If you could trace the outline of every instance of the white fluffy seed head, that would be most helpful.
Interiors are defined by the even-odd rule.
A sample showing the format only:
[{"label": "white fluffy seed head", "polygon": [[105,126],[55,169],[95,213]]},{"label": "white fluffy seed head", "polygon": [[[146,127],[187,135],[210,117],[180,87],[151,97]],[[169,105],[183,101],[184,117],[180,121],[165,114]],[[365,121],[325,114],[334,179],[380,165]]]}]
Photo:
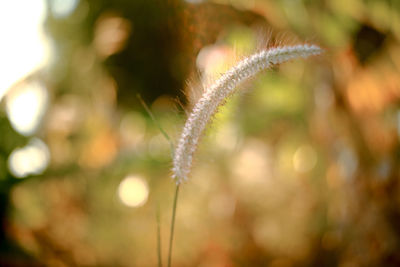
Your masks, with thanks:
[{"label": "white fluffy seed head", "polygon": [[252,55],[244,59],[221,76],[216,82],[206,89],[201,97],[194,107],[186,122],[177,146],[174,152],[173,165],[173,177],[178,185],[187,179],[191,168],[193,155],[203,131],[210,120],[224,100],[235,92],[235,88],[242,82],[273,65],[282,63],[289,60],[301,57],[305,58],[312,55],[320,54],[322,50],[317,45],[305,45],[285,46],[277,47],[262,51]]}]

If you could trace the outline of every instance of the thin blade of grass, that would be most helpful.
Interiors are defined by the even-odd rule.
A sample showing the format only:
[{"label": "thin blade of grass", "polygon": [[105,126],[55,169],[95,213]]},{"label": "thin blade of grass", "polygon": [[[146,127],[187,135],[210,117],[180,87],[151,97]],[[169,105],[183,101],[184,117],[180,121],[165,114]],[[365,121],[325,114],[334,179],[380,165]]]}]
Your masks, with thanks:
[{"label": "thin blade of grass", "polygon": [[171,152],[172,154],[172,158],[174,155],[174,144],[171,138],[170,137],[162,127],[161,125],[155,117],[152,112],[148,106],[144,101],[140,95],[141,94],[137,94],[137,97],[140,102],[152,120],[155,125],[160,131],[162,135],[163,135],[170,145]]}]

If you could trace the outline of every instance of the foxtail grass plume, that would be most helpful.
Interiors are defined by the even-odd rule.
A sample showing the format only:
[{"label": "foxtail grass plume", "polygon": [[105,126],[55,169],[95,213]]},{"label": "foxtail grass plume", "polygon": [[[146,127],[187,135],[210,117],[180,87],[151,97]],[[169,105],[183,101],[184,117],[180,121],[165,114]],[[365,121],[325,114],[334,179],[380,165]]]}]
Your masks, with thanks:
[{"label": "foxtail grass plume", "polygon": [[233,94],[240,83],[254,76],[261,71],[289,60],[302,57],[303,58],[321,53],[321,48],[315,45],[303,44],[305,45],[284,46],[271,48],[252,55],[242,60],[235,66],[230,69],[217,80],[208,88],[204,92],[200,99],[195,105],[186,122],[174,153],[173,164],[173,177],[178,185],[187,180],[189,175],[192,163],[193,155],[196,149],[200,138],[206,126],[218,109],[219,106],[223,104],[226,99]]}]

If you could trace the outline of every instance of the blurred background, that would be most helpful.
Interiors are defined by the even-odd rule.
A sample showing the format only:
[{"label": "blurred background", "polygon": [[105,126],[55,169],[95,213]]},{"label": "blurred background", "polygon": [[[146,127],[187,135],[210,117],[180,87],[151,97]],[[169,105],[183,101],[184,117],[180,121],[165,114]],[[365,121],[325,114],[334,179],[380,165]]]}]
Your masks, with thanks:
[{"label": "blurred background", "polygon": [[157,266],[157,228],[156,209],[160,210],[161,238],[164,263],[166,257],[174,183],[171,179],[171,151],[168,143],[138,100],[138,94],[148,104],[160,124],[174,141],[178,138],[192,100],[201,89],[187,90],[204,77],[217,77],[238,55],[250,53],[270,40],[271,44],[306,42],[320,44],[325,50],[324,55],[306,60],[296,60],[259,75],[226,104],[214,120],[199,148],[189,182],[182,186],[179,200],[173,259],[173,266],[268,266],[279,267],[302,266],[400,266],[400,186],[399,182],[400,94],[400,0],[207,0],[8,0],[0,3],[0,266]]}]

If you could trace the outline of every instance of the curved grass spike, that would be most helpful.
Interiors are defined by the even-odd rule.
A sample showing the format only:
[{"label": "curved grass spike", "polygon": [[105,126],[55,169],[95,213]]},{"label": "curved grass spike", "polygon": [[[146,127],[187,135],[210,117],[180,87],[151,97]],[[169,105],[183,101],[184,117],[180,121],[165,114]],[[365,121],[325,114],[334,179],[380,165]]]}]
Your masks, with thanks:
[{"label": "curved grass spike", "polygon": [[233,94],[240,83],[254,76],[261,71],[289,60],[302,57],[303,58],[321,53],[321,48],[315,45],[303,44],[305,45],[284,46],[268,49],[252,55],[244,59],[225,73],[213,84],[207,88],[199,100],[195,105],[185,124],[173,157],[173,177],[178,185],[187,180],[191,168],[193,155],[203,131],[213,115],[229,96]]}]

